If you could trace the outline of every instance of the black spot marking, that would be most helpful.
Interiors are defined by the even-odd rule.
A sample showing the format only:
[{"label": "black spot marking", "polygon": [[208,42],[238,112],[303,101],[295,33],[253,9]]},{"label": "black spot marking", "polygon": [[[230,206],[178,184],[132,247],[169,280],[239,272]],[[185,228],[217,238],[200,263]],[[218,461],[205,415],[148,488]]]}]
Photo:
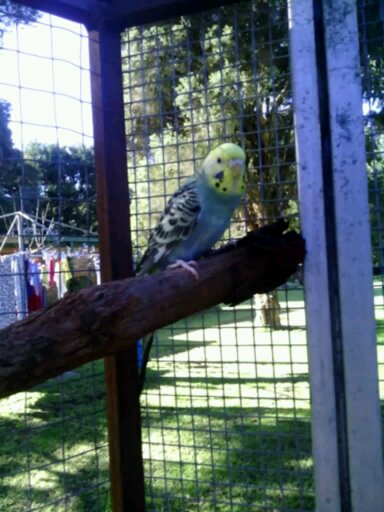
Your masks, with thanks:
[{"label": "black spot marking", "polygon": [[170,218],[172,219],[168,219],[170,220],[168,221],[171,226],[172,226],[176,225],[177,221],[178,220],[174,218]]},{"label": "black spot marking", "polygon": [[215,185],[218,189],[220,185],[220,183],[218,182],[216,182]]},{"label": "black spot marking", "polygon": [[219,163],[219,165],[222,161],[222,160],[219,156],[217,159],[217,163]]},{"label": "black spot marking", "polygon": [[227,190],[226,186],[225,188],[224,186],[222,190],[224,191],[222,192],[224,192],[228,191]]}]

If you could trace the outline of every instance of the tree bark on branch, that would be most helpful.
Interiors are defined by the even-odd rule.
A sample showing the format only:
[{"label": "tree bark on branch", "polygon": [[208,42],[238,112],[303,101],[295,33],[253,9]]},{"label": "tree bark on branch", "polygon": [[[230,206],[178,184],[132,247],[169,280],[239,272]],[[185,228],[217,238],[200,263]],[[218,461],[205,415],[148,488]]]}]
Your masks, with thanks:
[{"label": "tree bark on branch", "polygon": [[24,390],[87,362],[114,354],[145,335],[180,319],[222,302],[233,305],[251,297],[256,293],[265,293],[283,284],[304,260],[305,251],[304,240],[292,230],[284,234],[288,223],[281,221],[254,231],[234,244],[225,247],[199,260],[199,280],[182,270],[168,270],[152,275],[105,283],[65,297],[51,306],[5,328],[0,331],[0,398]]}]

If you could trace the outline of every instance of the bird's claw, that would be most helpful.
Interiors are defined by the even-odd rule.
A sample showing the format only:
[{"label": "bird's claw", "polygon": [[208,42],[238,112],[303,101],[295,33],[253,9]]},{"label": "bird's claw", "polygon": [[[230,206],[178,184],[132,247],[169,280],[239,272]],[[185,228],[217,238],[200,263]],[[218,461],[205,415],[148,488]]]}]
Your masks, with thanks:
[{"label": "bird's claw", "polygon": [[193,260],[188,262],[186,262],[182,260],[178,260],[172,264],[168,265],[167,269],[173,269],[182,268],[193,275],[197,281],[199,279],[199,275],[197,271],[198,266],[197,262]]}]

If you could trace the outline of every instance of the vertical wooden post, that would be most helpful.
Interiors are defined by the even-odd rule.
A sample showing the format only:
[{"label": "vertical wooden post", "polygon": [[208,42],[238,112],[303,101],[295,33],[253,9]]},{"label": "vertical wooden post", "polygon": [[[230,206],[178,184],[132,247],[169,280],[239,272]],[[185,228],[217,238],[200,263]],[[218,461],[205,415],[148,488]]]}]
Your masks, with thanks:
[{"label": "vertical wooden post", "polygon": [[340,487],[340,459],[338,441],[337,408],[335,393],[332,323],[330,312],[329,298],[331,294],[328,276],[326,221],[327,212],[324,203],[323,161],[322,157],[318,78],[313,7],[312,2],[308,0],[289,0],[288,5],[289,12],[290,58],[295,125],[295,135],[301,221],[301,227],[306,243],[307,253],[304,267],[305,277],[306,312],[311,391],[312,447],[316,493],[316,509],[320,512],[342,512]]},{"label": "vertical wooden post", "polygon": [[362,106],[361,73],[359,54],[356,2],[352,0],[289,0],[291,61],[302,231],[306,240],[305,278],[312,404],[312,434],[316,487],[316,510],[331,512],[352,512],[384,510],[384,481],[373,296],[372,260],[369,223],[369,208]]},{"label": "vertical wooden post", "polygon": [[351,503],[353,511],[384,511],[384,481],[381,420],[378,381],[378,368],[373,290],[373,263],[371,246],[368,183],[366,164],[365,141],[362,107],[363,102],[357,10],[356,0],[322,0],[322,23],[329,96],[329,113],[331,162],[333,185],[333,198],[336,223],[335,238],[338,273],[340,350],[343,360],[345,399],[345,421],[347,440]]},{"label": "vertical wooden post", "polygon": [[[127,176],[126,143],[125,132],[120,33],[104,28],[89,31],[89,38],[95,150],[97,203],[100,244],[101,272],[102,282],[129,277],[133,274],[132,252],[130,234],[129,203]],[[145,508],[143,465],[141,446],[141,424],[138,388],[136,346],[105,360],[108,419],[112,505],[114,512],[143,512]]]}]

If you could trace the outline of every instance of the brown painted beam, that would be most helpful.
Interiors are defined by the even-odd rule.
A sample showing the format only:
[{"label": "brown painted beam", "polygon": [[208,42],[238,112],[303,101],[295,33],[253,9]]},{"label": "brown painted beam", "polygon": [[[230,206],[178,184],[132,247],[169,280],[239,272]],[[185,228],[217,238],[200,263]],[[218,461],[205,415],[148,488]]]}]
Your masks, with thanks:
[{"label": "brown painted beam", "polygon": [[129,27],[148,23],[152,23],[195,13],[229,4],[233,4],[235,0],[119,0],[13,0],[17,3],[85,24],[90,30],[103,26],[108,26],[112,29],[122,31]]},{"label": "brown painted beam", "polygon": [[72,21],[89,25],[97,12],[99,12],[97,0],[14,0],[15,2],[29,7],[71,20]]},{"label": "brown painted beam", "polygon": [[[102,282],[106,282],[131,276],[133,272],[130,230],[124,110],[122,79],[120,34],[103,28],[89,33],[89,39],[94,132],[95,139],[96,186]],[[105,360],[111,480],[112,504],[114,512],[143,512],[145,508],[144,480],[142,454],[140,408],[138,386],[136,345],[132,344],[119,347],[120,351]],[[110,341],[113,336],[111,331]]]},{"label": "brown painted beam", "polygon": [[[76,294],[65,297],[53,305],[5,328],[0,331],[0,397],[24,390],[82,364],[106,356],[116,354],[121,357],[121,350],[130,346],[134,347],[137,339],[168,324],[222,302],[232,304],[250,298],[256,293],[265,293],[284,283],[296,270],[299,263],[303,261],[305,252],[303,239],[293,231],[283,235],[256,232],[254,236],[241,239],[238,246],[199,261],[199,279],[197,280],[184,270],[169,270],[152,275],[110,282],[94,287],[85,289]],[[128,420],[137,420],[134,410]],[[115,394],[119,397],[119,388]]]},{"label": "brown painted beam", "polygon": [[104,22],[122,31],[129,27],[150,23],[154,23],[184,15],[188,15],[231,4],[236,3],[236,0],[150,0],[152,1],[144,0],[129,1],[123,0],[116,0],[115,5],[110,11],[105,13]]}]

